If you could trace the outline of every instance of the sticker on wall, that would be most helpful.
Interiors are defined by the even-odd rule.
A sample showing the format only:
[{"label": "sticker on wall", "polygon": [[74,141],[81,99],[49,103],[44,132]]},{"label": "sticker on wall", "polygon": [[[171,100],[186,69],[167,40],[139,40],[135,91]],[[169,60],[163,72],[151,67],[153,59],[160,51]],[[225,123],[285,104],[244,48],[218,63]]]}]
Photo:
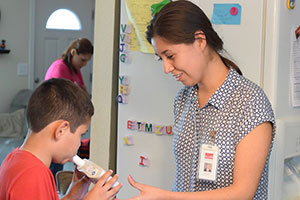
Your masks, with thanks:
[{"label": "sticker on wall", "polygon": [[133,136],[131,135],[126,135],[123,137],[124,143],[124,144],[130,146],[134,145]]},{"label": "sticker on wall", "polygon": [[295,5],[295,0],[287,0],[287,8],[290,9],[294,9]]},{"label": "sticker on wall", "polygon": [[211,20],[213,24],[236,25],[240,25],[241,21],[241,5],[239,4],[214,4],[213,11],[212,19]]},{"label": "sticker on wall", "polygon": [[150,160],[148,156],[144,155],[140,155],[139,158],[139,165],[145,167],[149,167],[150,165]]}]

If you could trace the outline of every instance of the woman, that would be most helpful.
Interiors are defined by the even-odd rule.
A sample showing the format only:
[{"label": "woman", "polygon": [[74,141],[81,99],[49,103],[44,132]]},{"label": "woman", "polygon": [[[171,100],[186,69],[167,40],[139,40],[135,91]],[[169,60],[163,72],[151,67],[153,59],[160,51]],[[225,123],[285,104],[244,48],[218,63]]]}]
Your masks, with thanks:
[{"label": "woman", "polygon": [[[84,81],[82,77],[81,70],[82,66],[83,68],[91,58],[93,54],[93,46],[90,41],[86,38],[79,38],[70,44],[62,55],[61,58],[53,62],[48,69],[44,80],[48,80],[52,78],[62,78],[67,79],[73,82],[79,86],[85,91],[88,92],[85,86]],[[50,168],[56,180],[56,172],[63,170],[63,165],[55,163],[51,163]]]},{"label": "woman", "polygon": [[63,54],[61,58],[53,62],[50,66],[45,76],[45,80],[47,80],[53,78],[64,78],[70,80],[75,83],[79,86],[84,90],[87,91],[82,76],[81,71],[80,71],[82,67],[84,67],[91,58],[93,54],[93,46],[90,41],[86,38],[79,38],[71,43]]},{"label": "woman", "polygon": [[[176,96],[174,104],[174,131],[173,148],[176,164],[176,174],[173,192],[163,190],[136,182],[131,176],[128,177],[129,183],[140,191],[140,195],[131,199],[141,200],[158,199],[186,200],[193,199],[219,199],[267,199],[268,189],[268,163],[275,133],[275,124],[274,115],[269,101],[260,87],[242,76],[240,69],[232,62],[219,54],[223,49],[223,42],[213,28],[210,21],[200,8],[188,1],[180,0],[165,5],[154,17],[151,21],[146,34],[148,40],[153,46],[156,54],[162,59],[165,73],[172,73],[176,80],[182,82],[185,86]],[[211,165],[211,171],[206,172],[204,168],[207,164]]]}]

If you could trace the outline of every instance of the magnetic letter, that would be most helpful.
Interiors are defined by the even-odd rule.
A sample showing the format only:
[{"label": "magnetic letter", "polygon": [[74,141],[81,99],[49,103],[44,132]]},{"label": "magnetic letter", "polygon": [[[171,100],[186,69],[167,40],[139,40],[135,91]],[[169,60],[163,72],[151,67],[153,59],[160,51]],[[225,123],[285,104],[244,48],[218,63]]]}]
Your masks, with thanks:
[{"label": "magnetic letter", "polygon": [[140,160],[139,165],[144,166],[149,166],[150,162],[149,164],[149,159],[145,156],[141,155],[140,158]]},{"label": "magnetic letter", "polygon": [[[167,135],[172,135],[173,134],[172,130],[172,126],[168,126],[165,126],[165,131]],[[168,127],[169,127],[169,131],[168,128]]]},{"label": "magnetic letter", "polygon": [[120,84],[123,85],[128,85],[129,83],[129,81],[128,76],[124,76],[126,75],[122,76],[119,76]]},{"label": "magnetic letter", "polygon": [[127,96],[120,94],[117,96],[117,101],[118,103],[127,104],[128,102]]},{"label": "magnetic letter", "polygon": [[152,124],[151,123],[147,124],[149,123],[145,123],[145,132],[153,133],[152,132]]},{"label": "magnetic letter", "polygon": [[136,121],[134,121],[128,120],[127,123],[127,128],[132,130],[136,130],[137,129],[136,126]]},{"label": "magnetic letter", "polygon": [[144,131],[145,129],[145,122],[137,122],[137,127],[138,131]]},{"label": "magnetic letter", "polygon": [[121,24],[121,29],[124,34],[125,30],[126,32],[127,24]]},{"label": "magnetic letter", "polygon": [[122,41],[123,43],[126,36],[125,34],[120,34],[121,43]]},{"label": "magnetic letter", "polygon": [[123,53],[120,55],[120,60],[122,63],[126,63],[127,59],[127,54]]},{"label": "magnetic letter", "polygon": [[121,52],[125,51],[125,43],[121,43],[120,46],[119,51]]},{"label": "magnetic letter", "polygon": [[119,93],[121,94],[128,95],[129,92],[127,91],[129,90],[128,87],[129,86],[121,85],[120,86]]},{"label": "magnetic letter", "polygon": [[124,144],[129,145],[127,146],[132,145],[134,144],[133,141],[133,137],[131,136],[125,136],[124,138],[123,136],[124,142]]},{"label": "magnetic letter", "polygon": [[123,85],[122,82],[124,78],[124,76],[119,76],[120,84]]},{"label": "magnetic letter", "polygon": [[156,127],[157,129],[155,133],[158,135],[162,135],[163,133],[164,126],[157,125]]}]

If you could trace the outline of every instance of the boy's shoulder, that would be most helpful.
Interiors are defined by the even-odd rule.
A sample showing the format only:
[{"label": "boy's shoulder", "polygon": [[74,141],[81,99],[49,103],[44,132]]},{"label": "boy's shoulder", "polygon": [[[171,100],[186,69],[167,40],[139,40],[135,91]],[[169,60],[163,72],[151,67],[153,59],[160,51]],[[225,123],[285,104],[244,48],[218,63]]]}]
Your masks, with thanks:
[{"label": "boy's shoulder", "polygon": [[37,174],[41,171],[46,171],[49,169],[43,163],[42,161],[32,154],[30,152],[21,150],[17,148],[9,154],[3,162],[0,169],[1,169],[0,172],[1,174],[3,170],[4,171],[9,174],[11,173],[12,174],[16,177],[26,172],[26,173],[30,172],[31,174],[31,171]]},{"label": "boy's shoulder", "polygon": [[[0,188],[6,188],[6,192],[17,196],[26,194],[26,198],[28,199],[27,196],[30,197],[30,191],[39,191],[43,193],[43,197],[48,197],[47,195],[53,196],[57,196],[55,188],[56,188],[54,180],[50,170],[39,159],[29,152],[16,149],[10,153],[6,159],[3,162],[0,169]],[[21,194],[17,193],[21,190],[23,193]]]}]

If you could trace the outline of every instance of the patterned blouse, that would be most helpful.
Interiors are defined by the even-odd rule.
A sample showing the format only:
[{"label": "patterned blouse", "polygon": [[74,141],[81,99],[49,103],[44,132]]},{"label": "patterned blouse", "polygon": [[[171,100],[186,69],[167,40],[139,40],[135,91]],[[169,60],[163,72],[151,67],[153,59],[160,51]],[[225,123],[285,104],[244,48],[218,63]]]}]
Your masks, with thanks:
[{"label": "patterned blouse", "polygon": [[[275,121],[274,116],[270,102],[261,88],[241,75],[231,68],[224,82],[210,98],[205,106],[200,109],[197,99],[197,85],[192,87],[185,87],[178,93],[174,103],[174,114],[175,118],[174,127],[173,150],[175,156],[176,166],[176,173],[175,182],[173,186],[173,191],[187,192],[211,190],[230,186],[233,182],[233,174],[235,154],[236,147],[243,138],[256,127],[264,122],[271,122],[273,126],[272,143],[269,151],[269,155],[262,174],[256,194],[254,199],[267,199],[268,191],[268,168],[270,153],[273,145],[273,141],[275,134]],[[218,146],[219,152],[216,181],[200,180],[197,175],[198,169],[200,145],[210,143],[210,133],[215,130],[214,139],[214,145]]]}]

